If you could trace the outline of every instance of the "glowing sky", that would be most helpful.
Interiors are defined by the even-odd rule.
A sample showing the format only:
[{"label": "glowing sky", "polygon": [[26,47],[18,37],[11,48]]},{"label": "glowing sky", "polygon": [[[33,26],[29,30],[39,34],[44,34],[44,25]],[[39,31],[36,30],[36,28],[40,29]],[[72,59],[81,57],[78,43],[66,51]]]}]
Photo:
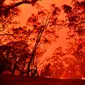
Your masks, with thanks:
[{"label": "glowing sky", "polygon": [[[22,10],[21,11],[18,17],[15,18],[15,20],[19,20],[20,21],[20,25],[23,26],[25,25],[28,18],[32,13],[36,13],[37,9],[34,7],[28,4],[27,5],[25,4],[22,5],[18,7]],[[66,39],[65,41],[67,30],[68,32],[67,28],[63,28],[58,34],[59,34],[59,39],[50,46],[49,47],[48,51],[46,51],[48,52],[44,54],[44,56],[49,55],[51,56],[53,52],[55,49],[55,47],[60,46],[62,46],[64,48],[66,43]],[[60,7],[64,4],[70,4],[71,2],[71,0],[48,0],[50,1],[46,0],[41,0],[43,1],[39,1],[38,3],[45,8],[49,8],[50,4],[54,3],[58,6]],[[63,18],[63,15],[62,16]],[[64,41],[64,42],[63,43],[63,41]]]},{"label": "glowing sky", "polygon": [[[37,9],[31,5],[27,4],[22,4],[24,5],[20,5],[19,7],[21,11],[19,15],[20,16],[15,17],[14,20],[16,20],[20,21],[20,26],[22,26],[26,25],[26,22],[29,17],[32,13],[36,13]],[[45,57],[47,54],[51,55],[52,55],[52,54],[55,49],[55,47],[60,46],[62,46],[64,48],[66,44],[66,35],[67,37],[66,33],[68,32],[68,29],[66,28],[62,28],[62,29],[59,33],[58,31],[59,37],[60,38],[55,41],[57,42],[52,43],[51,47],[50,45],[48,50],[46,54],[45,52]],[[60,7],[64,4],[70,4],[71,2],[71,0],[42,0],[37,2],[39,3],[39,4],[45,8],[49,8],[50,4],[54,3],[58,6]],[[6,3],[9,4],[10,0],[6,0]],[[60,18],[63,18],[64,15],[62,14]],[[22,0],[17,0],[20,1]],[[63,41],[64,41],[64,42],[63,43]],[[53,49],[53,50],[52,51],[52,49]],[[49,54],[49,53],[50,53],[51,54]]]},{"label": "glowing sky", "polygon": [[[22,26],[26,24],[27,19],[31,14],[36,12],[37,11],[36,8],[35,8],[28,4],[26,4],[28,5],[24,4],[19,7],[21,10],[21,12],[19,16],[15,18],[18,20],[19,20]],[[49,8],[49,5],[53,3],[54,3],[58,6],[60,7],[61,6],[64,4],[70,4],[71,2],[71,0],[48,0],[50,1],[46,0],[41,0],[43,1],[39,1],[38,3],[45,8]]]},{"label": "glowing sky", "polygon": [[[65,50],[67,43],[66,36],[67,38],[67,32],[70,30],[66,27],[62,27],[62,29],[56,33],[59,35],[59,38],[56,39],[55,42],[54,42],[50,45],[49,46],[47,50],[44,54],[42,59],[40,59],[40,63],[45,64],[43,65],[47,64],[47,63],[46,59],[49,58],[53,57],[52,56],[52,55],[56,49],[58,47],[62,47],[62,51],[66,52],[65,51]],[[20,5],[19,7],[21,11],[19,14],[19,16],[15,17],[14,20],[16,20],[20,22],[19,26],[20,25],[21,26],[25,26],[27,21],[27,20],[32,13],[36,13],[37,11],[37,9],[31,5],[29,4],[22,4],[24,5]],[[71,5],[71,0],[44,0],[37,2],[44,8],[49,9],[50,4],[51,4],[55,3],[58,7],[63,8],[61,7],[63,4],[67,4]],[[61,13],[60,19],[64,19],[64,15],[65,14]],[[9,4],[9,1],[11,0],[6,0],[6,3]],[[44,67],[42,64],[41,68],[39,65],[40,68],[39,69]],[[72,59],[73,58],[75,57],[70,55]],[[66,71],[64,74],[62,74],[63,77],[65,73],[66,75]],[[64,66],[66,65],[65,63]]]},{"label": "glowing sky", "polygon": [[[15,17],[15,21],[16,20],[20,21],[20,26],[22,26],[26,25],[26,22],[29,17],[32,13],[36,13],[37,9],[31,5],[27,4],[22,4],[24,5],[20,5],[19,7],[21,11],[19,15],[20,16]],[[61,29],[59,33],[58,31],[59,37],[59,39],[55,40],[57,41],[51,44],[53,45],[50,45],[47,51],[44,55],[45,56],[51,56],[55,49],[57,47],[62,46],[60,47],[65,48],[66,42],[66,35],[67,37],[66,32],[67,34],[68,30],[67,28],[62,28],[62,31]],[[48,9],[50,5],[51,4],[55,3],[58,7],[60,7],[64,4],[70,4],[71,2],[71,0],[41,0],[43,1],[39,1],[38,3],[45,8]],[[62,19],[64,15],[62,13],[61,17]],[[7,2],[5,3],[7,3],[11,0],[7,0]]]}]

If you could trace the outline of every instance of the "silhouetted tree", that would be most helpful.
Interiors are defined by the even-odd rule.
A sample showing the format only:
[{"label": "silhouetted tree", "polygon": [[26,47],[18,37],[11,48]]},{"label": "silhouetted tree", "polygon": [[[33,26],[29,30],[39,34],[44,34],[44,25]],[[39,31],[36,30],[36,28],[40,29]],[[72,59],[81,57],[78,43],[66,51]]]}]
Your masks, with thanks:
[{"label": "silhouetted tree", "polygon": [[28,48],[27,50],[28,45],[28,43],[27,45],[24,41],[21,41],[17,42],[13,42],[9,43],[6,45],[4,45],[0,47],[0,56],[1,54],[0,59],[0,63],[1,61],[0,66],[2,70],[0,71],[4,72],[5,70],[9,70],[13,76],[15,72],[16,69],[17,71],[17,68],[20,72],[21,74],[21,71],[24,72],[24,67],[25,69],[24,64],[26,64],[26,59],[28,58],[29,59],[30,58],[30,54]]},{"label": "silhouetted tree", "polygon": [[65,5],[67,6],[63,5],[64,11],[66,14],[67,22],[68,20],[67,26],[69,29],[70,30],[68,34],[69,38],[68,37],[69,43],[69,47],[68,48],[70,49],[67,49],[70,55],[70,52],[74,57],[75,55],[75,57],[77,60],[79,67],[76,69],[78,69],[77,72],[80,68],[80,71],[79,71],[81,75],[81,77],[85,77],[85,72],[84,74],[85,68],[84,69],[85,62],[84,64],[85,60],[85,57],[84,59],[85,55],[84,49],[85,47],[85,42],[84,44],[85,40],[85,37],[84,39],[85,33],[85,15],[84,17],[85,13],[85,0],[80,1],[74,0],[72,2],[72,6]]},{"label": "silhouetted tree", "polygon": [[[14,2],[8,5],[6,5],[5,0],[0,0],[0,42],[1,40],[0,47],[0,74],[3,74],[7,69],[13,75],[15,75],[16,70],[20,72],[18,73],[21,75],[35,76],[39,75],[38,71],[37,62],[36,60],[42,56],[46,51],[48,46],[55,42],[58,37],[57,32],[58,30],[63,28],[68,27],[69,31],[67,34],[68,34],[68,38],[65,38],[68,40],[68,44],[66,49],[66,53],[63,52],[61,47],[57,48],[52,56],[48,61],[51,64],[47,63],[47,64],[44,68],[42,75],[49,75],[49,76],[57,78],[62,77],[67,77],[65,76],[72,75],[71,78],[76,77],[74,78],[80,77],[79,73],[77,76],[78,71],[84,78],[85,74],[84,72],[85,68],[83,66],[85,65],[84,60],[85,62],[85,57],[84,59],[85,54],[84,49],[85,49],[84,45],[85,46],[84,40],[85,26],[85,2],[84,0],[80,2],[78,1],[73,1],[73,3],[71,6],[69,5],[64,4],[63,6],[63,10],[66,15],[64,20],[59,19],[59,16],[62,10],[54,4],[51,4],[50,6],[50,10],[46,9],[45,9],[37,4],[38,8],[37,7],[38,10],[36,14],[33,13],[28,19],[26,25],[27,26],[19,27],[8,27],[9,24],[10,26],[13,24],[18,25],[16,24],[20,22],[13,21],[12,22],[13,18],[19,14],[20,10],[18,7],[19,6],[23,4],[29,4],[33,6],[35,5],[38,0],[23,0]],[[74,56],[67,57],[68,54]],[[5,45],[4,45],[2,41],[6,42],[5,43]],[[66,75],[64,74],[68,72],[68,75]],[[72,71],[73,67],[75,69]],[[75,74],[72,72],[75,71]],[[70,74],[68,71],[70,70]],[[38,64],[40,62],[39,60]],[[82,68],[81,69],[81,70],[78,69]],[[56,73],[59,72],[59,74]],[[4,31],[7,30],[9,31]],[[73,32],[72,34],[70,33]],[[70,41],[73,40],[72,42]],[[66,63],[66,68],[65,66]],[[54,69],[54,73],[53,71]]]},{"label": "silhouetted tree", "polygon": [[9,57],[8,59],[9,53],[9,52],[11,48],[10,46],[2,45],[4,46],[0,46],[0,74],[1,74],[6,70],[11,70],[10,67],[11,67],[11,63]]}]

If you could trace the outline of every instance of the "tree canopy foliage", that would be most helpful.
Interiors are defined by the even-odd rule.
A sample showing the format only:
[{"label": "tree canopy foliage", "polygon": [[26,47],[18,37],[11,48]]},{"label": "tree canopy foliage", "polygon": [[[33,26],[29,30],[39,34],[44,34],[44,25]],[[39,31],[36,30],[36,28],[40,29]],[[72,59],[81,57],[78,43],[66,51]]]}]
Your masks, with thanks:
[{"label": "tree canopy foliage", "polygon": [[[66,4],[62,5],[63,9],[56,6],[58,5],[54,4],[51,4],[49,10],[39,5],[38,0],[12,0],[10,4],[9,5],[4,2],[7,0],[0,0],[0,72],[1,76],[3,74],[18,75],[38,76],[45,76],[55,78],[80,78],[85,77],[85,67],[84,69],[85,61],[85,36],[85,0],[79,1],[76,0],[72,1],[72,2],[71,6]],[[37,5],[37,13],[34,13],[28,17],[27,21],[26,26],[23,26],[15,27],[19,22],[13,20],[15,17],[19,15],[20,11],[19,7],[17,7],[23,4],[28,4],[33,6]],[[55,41],[58,40],[59,36],[57,32],[63,29],[64,28],[68,28],[67,36],[66,41],[67,39],[67,45],[64,52],[62,47],[56,47],[55,51],[54,52],[51,56],[52,57],[43,56],[45,52],[47,52],[49,46],[52,45],[53,42],[57,42]],[[65,15],[64,19],[60,19],[59,17],[62,12],[62,10]]]}]

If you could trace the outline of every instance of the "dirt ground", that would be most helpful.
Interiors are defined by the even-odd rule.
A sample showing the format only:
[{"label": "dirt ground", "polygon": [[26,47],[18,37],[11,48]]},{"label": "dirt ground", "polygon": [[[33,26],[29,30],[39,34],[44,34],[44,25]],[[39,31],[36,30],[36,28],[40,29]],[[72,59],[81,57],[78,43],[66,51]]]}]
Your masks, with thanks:
[{"label": "dirt ground", "polygon": [[56,79],[41,77],[35,77],[21,76],[0,76],[0,85],[85,85],[85,80],[73,79]]}]

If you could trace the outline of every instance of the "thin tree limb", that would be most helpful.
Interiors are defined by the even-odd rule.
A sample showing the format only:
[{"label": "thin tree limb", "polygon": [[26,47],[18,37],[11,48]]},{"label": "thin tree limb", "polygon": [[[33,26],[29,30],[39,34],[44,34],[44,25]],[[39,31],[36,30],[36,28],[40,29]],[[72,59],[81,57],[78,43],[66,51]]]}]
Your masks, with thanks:
[{"label": "thin tree limb", "polygon": [[36,52],[37,47],[41,38],[42,35],[44,31],[47,27],[49,23],[48,20],[50,18],[47,17],[45,24],[40,27],[40,30],[37,36],[36,42],[34,46],[33,51],[32,50],[30,61],[28,63],[27,75],[29,75],[30,67],[31,63],[34,62],[34,56]]},{"label": "thin tree limb", "polygon": [[23,1],[19,2],[14,4],[15,5],[9,6],[7,10],[13,9],[14,8],[23,4],[31,4],[31,1]]}]

